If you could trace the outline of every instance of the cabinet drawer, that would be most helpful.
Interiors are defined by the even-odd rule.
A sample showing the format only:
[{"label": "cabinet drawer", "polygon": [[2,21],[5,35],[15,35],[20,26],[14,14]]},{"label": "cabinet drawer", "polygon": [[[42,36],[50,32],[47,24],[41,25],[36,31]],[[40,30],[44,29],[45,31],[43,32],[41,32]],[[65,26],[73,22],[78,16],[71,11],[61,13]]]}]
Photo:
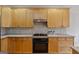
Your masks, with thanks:
[{"label": "cabinet drawer", "polygon": [[59,53],[64,54],[71,54],[72,53],[72,49],[68,47],[59,47]]}]

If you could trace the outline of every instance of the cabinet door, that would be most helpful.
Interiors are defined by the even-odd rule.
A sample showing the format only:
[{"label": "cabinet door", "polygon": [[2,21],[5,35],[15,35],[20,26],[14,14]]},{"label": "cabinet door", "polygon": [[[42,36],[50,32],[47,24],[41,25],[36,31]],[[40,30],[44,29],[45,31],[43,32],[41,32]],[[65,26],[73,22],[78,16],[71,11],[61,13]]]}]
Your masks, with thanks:
[{"label": "cabinet door", "polygon": [[44,8],[35,8],[33,9],[32,10],[33,18],[35,19],[39,19],[46,20],[48,16],[48,9]]},{"label": "cabinet door", "polygon": [[62,27],[62,13],[61,9],[48,9],[48,27],[51,27],[49,28],[54,27],[55,28]]},{"label": "cabinet door", "polygon": [[13,14],[12,27],[32,27],[33,25],[32,17],[31,10],[29,9],[13,9]]},{"label": "cabinet door", "polygon": [[63,27],[69,27],[69,8],[64,8],[62,9],[63,15],[62,13],[63,19]]},{"label": "cabinet door", "polygon": [[58,40],[59,39],[55,38],[50,37],[48,41],[48,53],[58,53]]},{"label": "cabinet door", "polygon": [[15,44],[14,49],[14,53],[22,53],[23,51],[23,38],[15,38],[15,42],[14,46]]},{"label": "cabinet door", "polygon": [[20,53],[22,53],[23,45],[23,38],[11,37],[10,39],[9,37],[8,44],[8,53],[14,54],[13,53],[15,54]]},{"label": "cabinet door", "polygon": [[23,50],[22,53],[32,53],[32,38],[30,37],[26,37],[28,38],[24,38],[23,41],[23,47],[22,45]]},{"label": "cabinet door", "polygon": [[21,37],[12,37],[14,38],[9,38],[8,43],[8,52],[11,53],[17,54],[18,52],[19,54],[26,53],[32,53],[32,38],[25,37],[27,38]]},{"label": "cabinet door", "polygon": [[32,10],[30,9],[26,9],[26,14],[25,18],[26,16],[25,24],[26,22],[25,27],[33,27],[33,21],[32,14]]},{"label": "cabinet door", "polygon": [[41,14],[40,19],[44,19],[43,20],[45,19],[46,20],[48,16],[48,9],[44,8],[40,8],[40,16]]},{"label": "cabinet door", "polygon": [[1,26],[1,5],[0,7],[0,28]]},{"label": "cabinet door", "polygon": [[12,16],[11,18],[12,15],[11,12],[11,8],[6,7],[2,7],[2,16],[1,21],[2,19],[1,24],[1,26],[4,27],[10,27],[11,25]]},{"label": "cabinet door", "polygon": [[22,53],[20,54],[25,53],[32,53],[32,38],[27,38],[29,37],[23,38],[25,37],[21,37],[19,38],[15,38],[15,47],[14,47],[15,49],[15,53]]},{"label": "cabinet door", "polygon": [[7,49],[7,42],[8,38],[4,38],[2,39],[1,40],[1,45],[0,49],[1,47],[1,52],[7,53],[8,52]]},{"label": "cabinet door", "polygon": [[57,27],[55,28],[62,27],[68,27],[69,25],[69,9],[67,8],[59,8],[55,9],[48,9],[48,27]]},{"label": "cabinet door", "polygon": [[9,37],[8,40],[8,44],[7,42],[8,46],[7,44],[8,48],[7,46],[8,53],[12,53],[10,54],[15,53],[15,46],[16,46],[15,42],[15,38],[13,38]]},{"label": "cabinet door", "polygon": [[73,37],[61,37],[63,38],[59,38],[59,53],[66,53],[67,54],[72,53],[72,51],[71,47],[74,46],[74,42],[73,44],[74,40],[73,42]]},{"label": "cabinet door", "polygon": [[0,17],[1,15],[1,9],[2,7],[0,5]]},{"label": "cabinet door", "polygon": [[19,37],[21,38],[15,38],[15,48],[14,46],[15,50],[15,53],[22,53],[20,54],[25,53],[32,53],[32,38],[25,37],[27,38],[23,37]]}]

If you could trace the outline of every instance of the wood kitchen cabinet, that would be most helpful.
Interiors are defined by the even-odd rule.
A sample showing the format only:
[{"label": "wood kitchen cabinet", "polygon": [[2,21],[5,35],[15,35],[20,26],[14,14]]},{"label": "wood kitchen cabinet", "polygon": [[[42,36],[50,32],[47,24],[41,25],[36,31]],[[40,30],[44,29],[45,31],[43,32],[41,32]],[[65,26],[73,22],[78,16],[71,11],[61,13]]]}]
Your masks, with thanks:
[{"label": "wood kitchen cabinet", "polygon": [[23,43],[23,49],[22,53],[32,53],[32,38],[30,37],[26,37],[28,38],[24,38]]},{"label": "wood kitchen cabinet", "polygon": [[48,46],[48,53],[52,53],[59,54],[57,53],[64,54],[72,54],[72,50],[71,47],[74,46],[74,38],[72,37],[49,37]]},{"label": "wood kitchen cabinet", "polygon": [[0,5],[0,19],[1,17],[1,11],[2,7]]},{"label": "wood kitchen cabinet", "polygon": [[69,27],[69,22],[70,24],[69,18],[70,20],[69,15],[70,17],[69,12],[69,8],[63,8],[62,11],[63,15],[62,13],[63,17],[62,16],[63,20],[62,24],[63,22],[62,27]]},{"label": "wood kitchen cabinet", "polygon": [[[9,37],[8,39],[7,46],[8,44],[7,49],[8,53],[16,53],[16,46],[15,48],[16,44],[15,45],[16,41],[15,38],[11,37]],[[18,48],[20,46],[19,44]]]},{"label": "wood kitchen cabinet", "polygon": [[0,7],[0,28],[1,26],[1,5]]},{"label": "wood kitchen cabinet", "polygon": [[59,53],[70,54],[72,54],[72,50],[71,47],[74,46],[74,38],[72,37],[60,37],[59,39],[58,37],[59,43]]},{"label": "wood kitchen cabinet", "polygon": [[8,53],[7,48],[7,42],[8,38],[2,38],[1,41],[1,52]]},{"label": "wood kitchen cabinet", "polygon": [[47,24],[49,28],[53,28],[51,27],[55,28],[68,27],[69,25],[69,9],[67,8],[58,8],[54,9],[50,8],[49,10],[48,8],[48,23]]},{"label": "wood kitchen cabinet", "polygon": [[12,18],[12,27],[33,27],[33,21],[32,14],[30,13],[32,13],[31,10],[32,9],[26,9],[20,8],[22,9],[18,8],[17,9],[13,9],[12,16],[13,20]]},{"label": "wood kitchen cabinet", "polygon": [[32,38],[30,37],[11,37],[10,39],[9,37],[8,44],[8,53],[12,53],[16,54],[17,53],[22,53],[20,54],[25,53],[32,53]]},{"label": "wood kitchen cabinet", "polygon": [[49,37],[48,42],[48,53],[58,53],[58,42],[57,38],[55,38]]},{"label": "wood kitchen cabinet", "polygon": [[48,16],[48,9],[44,8],[33,8],[32,10],[33,18],[36,19],[40,19],[44,20],[45,19],[46,20]]},{"label": "wood kitchen cabinet", "polygon": [[11,15],[12,11],[11,8],[7,7],[2,7],[1,16],[1,27],[10,27],[11,26],[12,14]]}]

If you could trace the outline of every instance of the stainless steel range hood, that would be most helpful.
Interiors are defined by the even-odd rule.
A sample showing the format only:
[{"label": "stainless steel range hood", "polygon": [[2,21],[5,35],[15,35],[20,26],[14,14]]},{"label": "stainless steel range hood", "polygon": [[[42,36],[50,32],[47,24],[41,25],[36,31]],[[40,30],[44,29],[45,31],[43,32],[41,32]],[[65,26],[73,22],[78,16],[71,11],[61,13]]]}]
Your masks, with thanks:
[{"label": "stainless steel range hood", "polygon": [[46,23],[47,21],[47,19],[34,19],[34,21],[33,19],[34,23]]},{"label": "stainless steel range hood", "polygon": [[34,26],[37,27],[39,26],[41,29],[41,27],[44,28],[42,27],[47,27],[47,20],[43,19],[34,19],[33,22],[34,22]]}]

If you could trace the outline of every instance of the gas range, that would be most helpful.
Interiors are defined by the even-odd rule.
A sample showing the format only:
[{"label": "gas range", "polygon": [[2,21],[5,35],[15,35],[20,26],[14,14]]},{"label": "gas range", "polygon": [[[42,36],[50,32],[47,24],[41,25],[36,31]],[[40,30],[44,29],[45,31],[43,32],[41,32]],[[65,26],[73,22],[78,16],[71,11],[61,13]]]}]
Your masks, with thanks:
[{"label": "gas range", "polygon": [[35,34],[33,34],[33,38],[48,38],[47,34],[37,33]]},{"label": "gas range", "polygon": [[36,33],[38,34],[34,34],[33,37],[33,53],[48,53],[48,39],[47,34],[46,34]]}]

